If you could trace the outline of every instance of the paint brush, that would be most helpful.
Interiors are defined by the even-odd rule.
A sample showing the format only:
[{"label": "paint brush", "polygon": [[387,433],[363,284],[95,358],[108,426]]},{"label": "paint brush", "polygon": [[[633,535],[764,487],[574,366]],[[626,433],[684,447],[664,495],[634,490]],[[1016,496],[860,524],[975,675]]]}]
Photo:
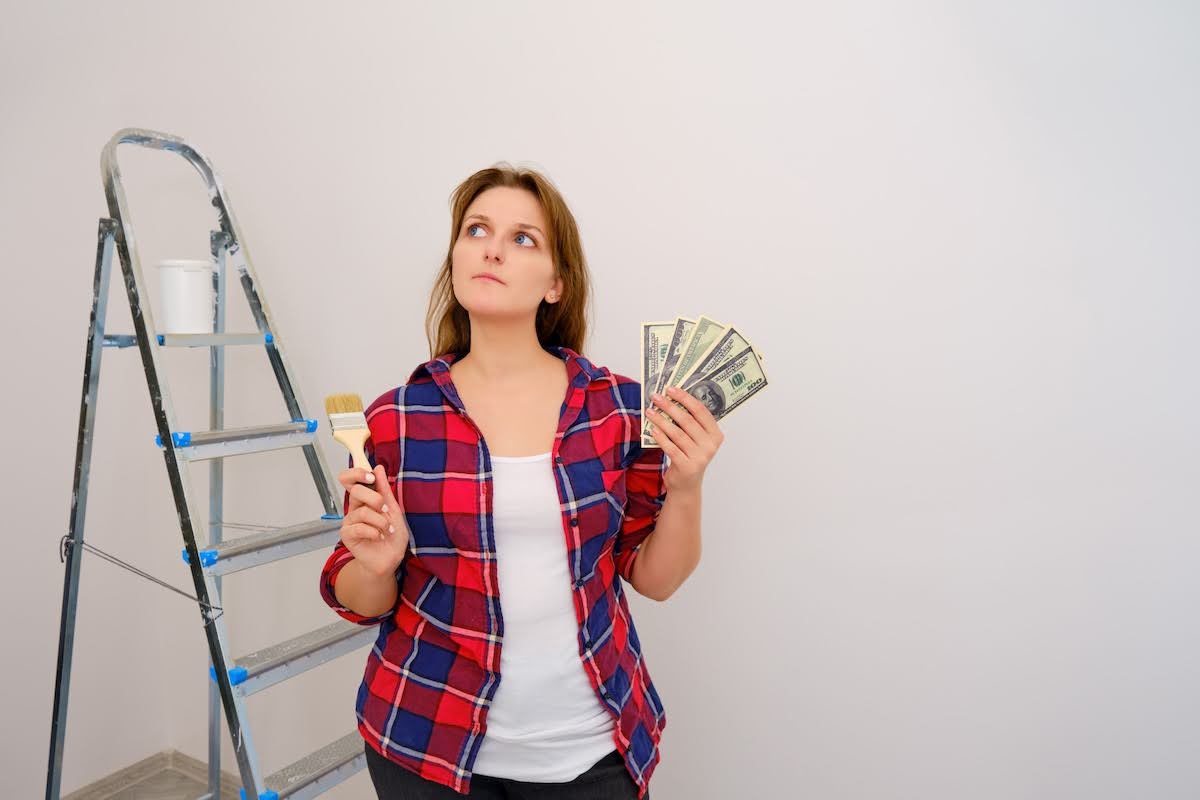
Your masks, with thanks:
[{"label": "paint brush", "polygon": [[364,446],[370,435],[364,412],[364,408],[361,396],[357,394],[339,394],[326,396],[325,407],[329,417],[333,438],[342,444],[350,451],[354,466],[374,473],[364,451]]}]

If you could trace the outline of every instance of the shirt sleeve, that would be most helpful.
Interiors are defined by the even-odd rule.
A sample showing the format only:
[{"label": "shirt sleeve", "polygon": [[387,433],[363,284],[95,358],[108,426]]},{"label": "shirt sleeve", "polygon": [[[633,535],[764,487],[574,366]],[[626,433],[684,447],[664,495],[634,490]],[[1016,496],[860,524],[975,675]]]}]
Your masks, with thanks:
[{"label": "shirt sleeve", "polygon": [[626,513],[612,553],[619,573],[628,582],[632,581],[633,564],[644,541],[654,530],[666,496],[664,477],[667,465],[665,452],[659,447],[642,447],[640,437],[640,417],[634,431],[637,437],[626,458]]},{"label": "shirt sleeve", "polygon": [[[339,539],[324,565],[320,577],[320,593],[322,598],[340,617],[354,623],[366,626],[378,624],[390,617],[395,612],[395,608],[376,616],[363,616],[340,604],[334,591],[336,580],[339,573],[353,558],[351,551]],[[373,467],[377,465],[375,448],[372,439],[368,439],[364,447],[368,462]],[[394,493],[399,491],[399,476],[385,460],[379,460],[388,476],[397,475],[396,480],[392,486]],[[407,559],[407,554],[396,570],[396,578],[398,585],[402,585]],[[342,513],[344,517],[349,511],[349,490],[344,493]],[[348,455],[348,466],[353,466],[353,457]],[[396,601],[399,602],[399,590]]]}]

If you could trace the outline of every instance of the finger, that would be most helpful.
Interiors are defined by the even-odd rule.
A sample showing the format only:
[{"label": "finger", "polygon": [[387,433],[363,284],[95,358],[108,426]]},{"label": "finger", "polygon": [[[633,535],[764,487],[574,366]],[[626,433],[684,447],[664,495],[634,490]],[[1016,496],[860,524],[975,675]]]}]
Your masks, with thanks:
[{"label": "finger", "polygon": [[348,489],[357,484],[364,483],[373,483],[376,477],[371,471],[355,467],[351,467],[339,473],[338,480],[344,489]]},{"label": "finger", "polygon": [[356,484],[349,489],[352,500],[356,500],[362,505],[368,506],[374,510],[379,511],[384,503],[382,496],[377,492],[371,488],[362,484]]},{"label": "finger", "polygon": [[668,436],[664,431],[664,426],[656,425],[652,431],[652,435],[666,455],[674,462],[686,460],[686,456],[681,450]]},{"label": "finger", "polygon": [[655,429],[663,431],[666,438],[680,449],[685,452],[696,445],[690,434],[681,426],[668,424],[669,416],[660,409],[654,408],[652,412],[652,419],[656,422]]},{"label": "finger", "polygon": [[392,522],[383,514],[377,512],[365,506],[360,506],[352,515],[354,523],[365,523],[375,528],[380,531],[387,531],[393,527]]},{"label": "finger", "polygon": [[671,444],[677,452],[684,458],[688,458],[688,451],[696,445],[689,435],[683,429],[678,426],[667,424],[667,416],[655,414],[656,421],[655,432],[660,432],[662,435],[658,442]]},{"label": "finger", "polygon": [[343,526],[342,539],[348,548],[352,545],[376,543],[384,538],[384,534],[377,529],[364,523],[354,523]]},{"label": "finger", "polygon": [[665,398],[660,397],[651,399],[658,410],[664,413],[679,426],[683,428],[693,440],[699,441],[705,437],[705,431],[693,417],[687,407],[672,402]]},{"label": "finger", "polygon": [[672,398],[681,403],[689,410],[702,429],[711,435],[718,431],[718,422],[706,405],[688,392],[677,387],[671,387],[668,392]]}]

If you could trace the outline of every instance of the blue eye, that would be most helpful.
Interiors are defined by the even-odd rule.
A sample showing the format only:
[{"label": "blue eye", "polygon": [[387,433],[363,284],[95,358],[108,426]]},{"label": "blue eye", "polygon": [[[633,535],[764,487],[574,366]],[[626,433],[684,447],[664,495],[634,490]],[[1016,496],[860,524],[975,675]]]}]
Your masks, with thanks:
[{"label": "blue eye", "polygon": [[[467,236],[475,238],[471,232],[475,228],[482,228],[483,226],[478,223],[469,224],[466,230]],[[520,231],[516,236],[523,236],[527,238],[531,244],[531,246],[536,246],[536,240],[524,231]]]}]

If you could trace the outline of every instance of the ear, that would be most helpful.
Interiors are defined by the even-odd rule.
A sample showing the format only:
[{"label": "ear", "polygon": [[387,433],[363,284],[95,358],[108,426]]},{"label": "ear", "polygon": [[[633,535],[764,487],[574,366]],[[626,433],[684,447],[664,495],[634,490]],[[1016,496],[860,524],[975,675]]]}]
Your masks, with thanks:
[{"label": "ear", "polygon": [[556,303],[561,301],[563,294],[563,280],[557,277],[552,287],[547,293],[547,302],[552,303]]}]

